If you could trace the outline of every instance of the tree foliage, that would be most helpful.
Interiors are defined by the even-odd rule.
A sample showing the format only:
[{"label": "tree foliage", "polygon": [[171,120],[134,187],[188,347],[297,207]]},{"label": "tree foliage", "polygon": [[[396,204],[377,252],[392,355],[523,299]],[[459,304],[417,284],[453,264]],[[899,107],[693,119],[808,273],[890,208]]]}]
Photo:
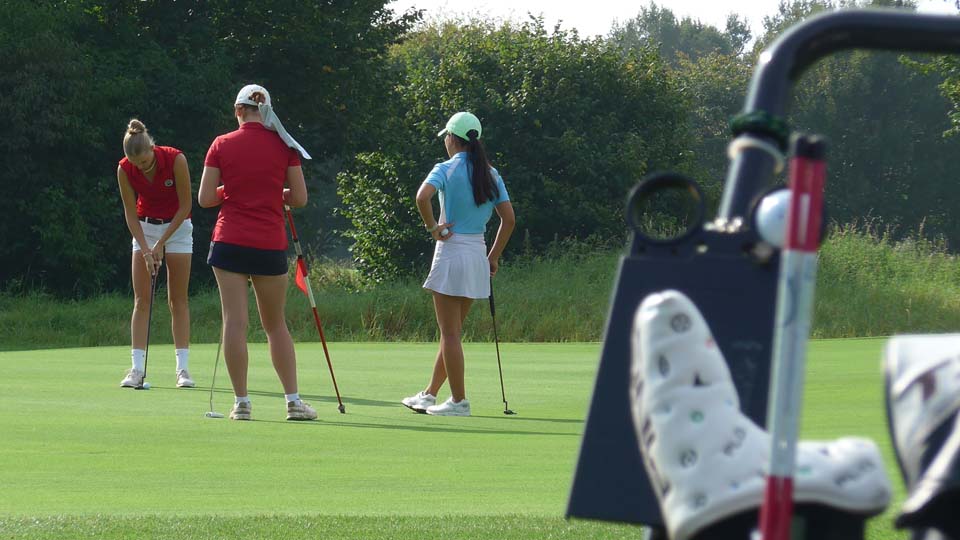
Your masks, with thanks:
[{"label": "tree foliage", "polygon": [[[124,0],[11,0],[0,23],[0,83],[8,90],[0,109],[6,120],[0,130],[0,148],[8,157],[0,174],[4,197],[0,199],[0,288],[11,289],[40,287],[64,294],[85,294],[124,287],[129,271],[129,242],[116,185],[115,172],[126,122],[133,116],[144,121],[159,144],[179,147],[188,156],[195,192],[208,144],[217,135],[235,128],[231,103],[241,85],[256,81],[271,89],[277,113],[316,159],[305,166],[312,193],[326,208],[314,206],[305,228],[318,228],[333,202],[331,183],[340,163],[371,144],[370,129],[381,115],[389,84],[379,68],[387,48],[420,16],[415,11],[395,18],[383,0],[312,2],[256,2],[245,0],[128,1]],[[196,274],[209,280],[204,247],[215,212],[195,210]]]},{"label": "tree foliage", "polygon": [[[0,83],[8,91],[1,103],[0,150],[8,157],[0,171],[0,291],[40,287],[69,296],[126,288],[130,246],[114,177],[124,125],[133,116],[145,121],[158,142],[185,150],[196,187],[209,141],[234,127],[231,103],[239,86],[256,81],[271,89],[278,115],[316,159],[305,164],[312,204],[297,219],[313,249],[333,238],[332,229],[343,226],[359,268],[375,281],[426,268],[431,248],[412,198],[430,168],[447,157],[436,133],[453,112],[470,109],[482,119],[489,156],[503,176],[518,214],[517,241],[536,251],[556,239],[623,238],[623,198],[638,178],[656,169],[677,169],[695,176],[715,203],[725,178],[729,119],[741,109],[757,55],[791,25],[826,9],[868,5],[914,9],[915,2],[902,0],[783,0],[754,43],[745,19],[731,14],[722,30],[650,3],[603,39],[585,39],[535,18],[519,24],[453,20],[414,27],[420,13],[393,14],[384,0],[329,1],[161,0],[9,0],[0,28]],[[960,241],[960,219],[952,207],[960,188],[952,178],[952,156],[960,153],[960,71],[956,60],[850,50],[812,65],[795,86],[787,117],[794,129],[825,134],[830,140],[828,198],[830,217],[843,223],[867,216]],[[196,276],[208,279],[203,248],[216,212],[195,209]]]},{"label": "tree foliage", "polygon": [[[672,167],[682,159],[685,105],[677,91],[676,83],[651,47],[625,53],[599,39],[585,40],[557,28],[549,32],[538,18],[522,24],[450,23],[425,27],[394,48],[391,55],[392,71],[397,75],[397,119],[381,140],[381,152],[364,156],[338,178],[344,202],[343,212],[354,223],[354,256],[363,271],[376,278],[429,262],[422,254],[430,248],[418,219],[394,219],[405,214],[415,216],[413,195],[433,164],[446,158],[443,146],[436,134],[451,114],[464,109],[474,112],[484,124],[483,137],[493,164],[502,173],[518,216],[518,231],[536,248],[556,238],[584,238],[592,234],[622,236],[624,229],[623,202],[628,189],[649,170]],[[385,211],[387,227],[376,224]],[[374,196],[357,193],[372,189]],[[377,207],[369,197],[380,199]]]},{"label": "tree foliage", "polygon": [[694,62],[706,55],[740,56],[751,39],[751,33],[745,20],[733,13],[728,16],[725,29],[722,31],[691,17],[685,17],[678,19],[670,9],[661,7],[651,1],[646,7],[642,7],[638,14],[624,23],[615,23],[609,35],[609,40],[624,50],[632,50],[644,47],[654,47],[666,61],[676,66],[681,59],[685,58]]},{"label": "tree foliage", "polygon": [[[907,233],[922,228],[929,234],[943,235],[953,241],[960,240],[960,220],[953,208],[960,195],[960,185],[952,181],[953,156],[960,152],[960,141],[942,136],[949,127],[948,117],[949,105],[937,89],[942,80],[938,74],[918,64],[930,58],[860,50],[831,55],[810,68],[795,84],[788,116],[793,129],[825,134],[830,142],[828,167],[827,202],[831,218],[844,224],[870,215]],[[790,4],[782,3],[779,14],[764,21],[769,32],[776,32],[820,10],[863,3],[801,0]],[[914,9],[913,2],[891,1],[873,1],[868,5]]]}]

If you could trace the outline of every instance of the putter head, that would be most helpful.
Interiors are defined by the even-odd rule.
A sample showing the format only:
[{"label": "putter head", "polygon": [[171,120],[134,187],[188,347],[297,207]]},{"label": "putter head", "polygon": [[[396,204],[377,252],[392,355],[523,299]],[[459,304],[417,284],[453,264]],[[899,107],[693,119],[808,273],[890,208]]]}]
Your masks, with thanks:
[{"label": "putter head", "polygon": [[224,414],[212,411],[207,411],[204,416],[207,418],[224,418]]},{"label": "putter head", "polygon": [[506,409],[502,412],[506,415],[515,415],[517,414],[515,411],[508,409]]},{"label": "putter head", "polygon": [[345,406],[342,404],[341,403],[338,407],[338,409],[341,414],[345,414]]},{"label": "putter head", "polygon": [[151,386],[149,382],[142,382],[141,384],[134,387],[135,390],[148,390],[152,387]]}]

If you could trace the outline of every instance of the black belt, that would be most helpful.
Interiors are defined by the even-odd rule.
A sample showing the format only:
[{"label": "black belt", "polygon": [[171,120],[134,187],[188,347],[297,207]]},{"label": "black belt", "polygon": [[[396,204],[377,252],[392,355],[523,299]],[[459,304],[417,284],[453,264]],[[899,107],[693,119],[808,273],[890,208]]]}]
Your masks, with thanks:
[{"label": "black belt", "polygon": [[164,219],[145,217],[139,217],[139,221],[152,224],[159,225],[170,223],[173,219]]}]

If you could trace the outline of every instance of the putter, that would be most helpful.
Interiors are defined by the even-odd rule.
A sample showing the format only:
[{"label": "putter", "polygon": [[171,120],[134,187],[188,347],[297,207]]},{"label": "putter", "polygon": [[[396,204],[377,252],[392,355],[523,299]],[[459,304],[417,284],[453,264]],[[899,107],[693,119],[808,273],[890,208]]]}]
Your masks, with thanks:
[{"label": "putter", "polygon": [[221,334],[216,355],[212,379],[211,380],[209,395],[209,410],[203,415],[207,418],[224,418],[223,414],[214,411],[213,402],[213,394],[220,355],[223,337],[222,324],[221,327]]},{"label": "putter", "polygon": [[150,390],[150,383],[146,382],[148,355],[152,322],[152,315],[155,293],[156,286],[158,279],[159,268],[158,270],[151,274],[151,291],[148,310],[148,323],[146,344],[144,352],[144,372],[139,384],[133,388],[136,390]]},{"label": "putter", "polygon": [[499,375],[501,388],[502,398],[505,407],[503,413],[506,415],[514,415],[517,413],[508,408],[508,403],[505,397],[504,385],[499,348],[499,343],[497,335],[495,315],[495,305],[492,280],[492,276],[490,279],[490,289],[489,304],[492,320],[494,337],[496,349]]}]

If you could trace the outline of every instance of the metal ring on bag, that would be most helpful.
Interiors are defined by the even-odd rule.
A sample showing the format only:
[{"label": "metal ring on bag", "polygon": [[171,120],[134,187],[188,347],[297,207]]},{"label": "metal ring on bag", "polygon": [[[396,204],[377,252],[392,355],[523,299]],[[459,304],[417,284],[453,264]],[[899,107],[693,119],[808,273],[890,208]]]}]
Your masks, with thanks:
[{"label": "metal ring on bag", "polygon": [[[650,243],[665,245],[676,244],[689,237],[702,226],[705,210],[705,200],[701,189],[695,181],[679,173],[655,173],[644,178],[632,189],[628,197],[626,212],[627,223],[637,236]],[[686,222],[674,224],[679,230],[668,231],[672,236],[655,236],[649,228],[661,225],[652,221],[660,214],[667,219],[676,208],[669,208],[673,202],[685,206],[690,204]],[[669,195],[672,190],[674,196]],[[681,201],[684,196],[687,200]]]},{"label": "metal ring on bag", "polygon": [[732,140],[728,146],[727,151],[728,157],[731,161],[735,159],[740,152],[747,148],[755,148],[763,151],[770,155],[774,161],[774,169],[773,174],[778,175],[785,169],[786,163],[786,159],[783,152],[775,145],[763,139],[746,134],[742,134]]}]

